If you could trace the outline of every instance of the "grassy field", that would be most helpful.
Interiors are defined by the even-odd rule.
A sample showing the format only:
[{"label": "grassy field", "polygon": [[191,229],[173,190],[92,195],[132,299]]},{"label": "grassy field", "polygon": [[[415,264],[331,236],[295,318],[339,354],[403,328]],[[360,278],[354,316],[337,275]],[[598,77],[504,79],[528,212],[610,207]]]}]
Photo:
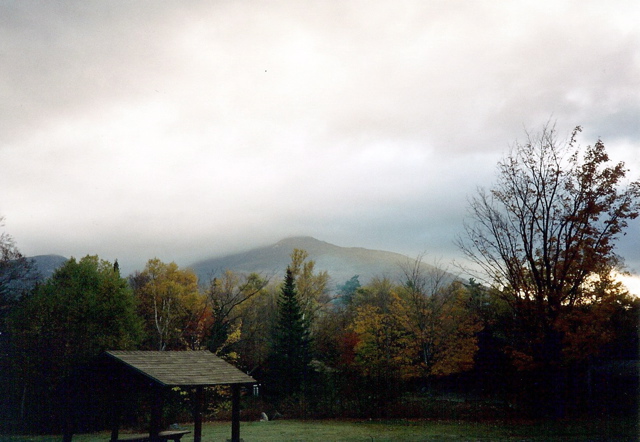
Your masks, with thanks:
[{"label": "grassy field", "polygon": [[[466,441],[638,441],[638,424],[634,419],[601,421],[591,420],[558,422],[524,421],[511,422],[499,421],[481,423],[460,421],[338,421],[330,420],[318,421],[280,420],[268,422],[241,422],[241,438],[245,441],[352,441],[445,441],[449,440]],[[230,438],[231,425],[226,422],[207,423],[203,427],[203,441],[224,441]],[[36,442],[59,441],[61,436],[0,436],[1,441],[32,441]],[[73,440],[78,442],[101,441],[109,441],[109,433],[74,436]],[[187,435],[183,440],[187,441],[192,440],[192,435]],[[187,424],[186,429],[193,430]]]}]

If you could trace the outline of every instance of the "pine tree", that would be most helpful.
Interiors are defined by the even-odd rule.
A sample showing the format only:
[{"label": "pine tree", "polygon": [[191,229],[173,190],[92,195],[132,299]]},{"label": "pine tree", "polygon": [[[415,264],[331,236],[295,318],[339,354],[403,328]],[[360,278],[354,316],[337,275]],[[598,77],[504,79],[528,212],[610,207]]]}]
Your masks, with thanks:
[{"label": "pine tree", "polygon": [[302,392],[311,374],[311,342],[309,321],[305,317],[298,296],[294,277],[291,269],[287,268],[285,280],[278,301],[278,319],[273,333],[271,352],[269,359],[271,378],[270,388],[275,396],[285,397]]}]

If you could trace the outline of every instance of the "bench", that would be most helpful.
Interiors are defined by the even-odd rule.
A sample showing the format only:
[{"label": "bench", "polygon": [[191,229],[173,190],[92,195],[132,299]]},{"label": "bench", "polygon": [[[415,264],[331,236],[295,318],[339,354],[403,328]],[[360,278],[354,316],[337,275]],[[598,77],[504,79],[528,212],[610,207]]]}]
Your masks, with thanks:
[{"label": "bench", "polygon": [[[171,440],[175,442],[179,442],[182,437],[191,432],[187,430],[170,430],[168,431],[161,431],[158,435],[160,440],[166,441]],[[150,434],[138,434],[136,435],[124,435],[118,438],[118,442],[122,441],[131,442],[150,442]]]}]

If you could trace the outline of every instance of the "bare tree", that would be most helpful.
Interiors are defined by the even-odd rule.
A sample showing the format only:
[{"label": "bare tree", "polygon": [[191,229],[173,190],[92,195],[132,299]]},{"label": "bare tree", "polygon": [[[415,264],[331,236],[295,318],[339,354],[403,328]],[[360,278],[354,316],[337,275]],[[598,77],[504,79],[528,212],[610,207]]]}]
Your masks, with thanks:
[{"label": "bare tree", "polygon": [[227,341],[231,328],[237,323],[241,316],[240,307],[262,291],[270,281],[255,273],[247,275],[239,274],[227,270],[221,277],[212,279],[206,292],[208,304],[212,310],[212,322],[210,330],[209,349],[214,352],[220,351]]},{"label": "bare tree", "polygon": [[563,304],[574,305],[584,293],[584,286],[588,277],[607,273],[621,261],[614,253],[615,242],[627,226],[627,220],[637,218],[639,209],[640,183],[636,181],[625,187],[621,186],[626,173],[624,162],[611,167],[605,167],[610,160],[600,139],[594,146],[588,146],[582,157],[575,140],[579,127],[574,130],[568,144],[559,144],[554,128],[545,126],[539,135],[528,134],[527,143],[515,145],[510,154],[498,164],[499,174],[498,184],[491,190],[479,189],[477,196],[470,201],[472,223],[466,224],[467,239],[457,242],[464,253],[484,270],[497,285],[511,288],[513,293],[505,299],[515,304],[522,299],[544,301],[550,314],[557,314]]},{"label": "bare tree", "polygon": [[[23,292],[31,288],[39,276],[35,268],[33,261],[25,257],[18,249],[12,236],[3,231],[0,235],[0,308],[6,303],[14,301]],[[4,226],[4,217],[0,217],[0,227]]]},{"label": "bare tree", "polygon": [[528,133],[525,144],[516,142],[507,156],[498,163],[498,181],[491,190],[479,189],[477,195],[469,201],[470,220],[465,226],[467,236],[458,240],[458,245],[470,260],[480,268],[500,291],[500,295],[512,308],[528,345],[517,348],[519,355],[552,373],[561,365],[565,334],[563,323],[576,306],[605,302],[606,294],[602,282],[611,281],[611,270],[621,265],[621,260],[614,252],[616,240],[624,233],[628,220],[636,218],[639,212],[640,182],[624,185],[626,170],[623,162],[612,165],[601,140],[583,149],[577,146],[576,137],[582,128],[576,127],[567,142],[559,142],[554,127],[546,124],[539,133]]}]

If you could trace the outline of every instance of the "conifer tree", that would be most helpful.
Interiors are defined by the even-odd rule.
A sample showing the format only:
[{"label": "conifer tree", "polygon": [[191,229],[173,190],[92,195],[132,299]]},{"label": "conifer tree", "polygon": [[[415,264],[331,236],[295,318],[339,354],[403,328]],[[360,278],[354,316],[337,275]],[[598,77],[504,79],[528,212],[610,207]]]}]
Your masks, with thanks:
[{"label": "conifer tree", "polygon": [[270,388],[276,396],[285,397],[302,392],[311,372],[311,348],[310,325],[303,312],[298,296],[293,274],[290,268],[287,268],[285,280],[278,301],[278,317],[273,336],[271,352],[269,359],[271,378]]}]

